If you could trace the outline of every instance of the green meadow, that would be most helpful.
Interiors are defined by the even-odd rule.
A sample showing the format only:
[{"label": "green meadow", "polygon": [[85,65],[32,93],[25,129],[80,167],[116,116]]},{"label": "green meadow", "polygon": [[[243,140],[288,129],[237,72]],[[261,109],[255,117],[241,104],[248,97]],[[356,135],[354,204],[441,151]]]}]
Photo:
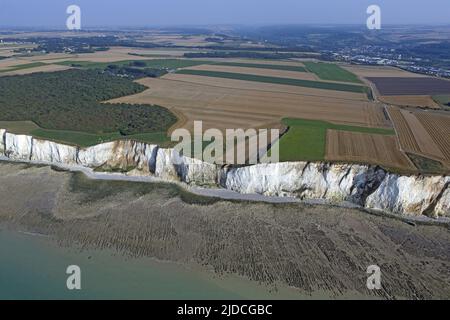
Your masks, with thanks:
[{"label": "green meadow", "polygon": [[320,79],[324,80],[335,81],[349,82],[358,83],[362,83],[356,75],[346,70],[335,64],[319,62],[303,62],[307,69],[309,71],[317,75]]},{"label": "green meadow", "polygon": [[395,134],[394,130],[388,129],[374,128],[354,126],[333,124],[325,121],[300,119],[286,118],[281,121],[289,128],[286,134],[281,137],[280,142],[280,161],[297,161],[301,160],[308,161],[317,161],[324,160],[325,156],[326,140],[326,134],[328,129],[368,133],[391,135]]}]

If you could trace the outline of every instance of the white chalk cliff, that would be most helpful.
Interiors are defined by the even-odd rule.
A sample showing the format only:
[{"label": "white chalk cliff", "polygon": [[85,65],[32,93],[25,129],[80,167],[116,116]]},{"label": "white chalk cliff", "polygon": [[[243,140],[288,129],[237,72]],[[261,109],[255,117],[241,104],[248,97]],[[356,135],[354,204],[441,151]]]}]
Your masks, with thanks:
[{"label": "white chalk cliff", "polygon": [[420,175],[402,176],[388,172],[377,166],[368,165],[317,163],[311,162],[290,162],[254,165],[241,167],[221,167],[188,157],[180,156],[172,149],[164,149],[154,145],[127,140],[106,143],[87,148],[81,148],[34,138],[30,136],[11,134],[0,128],[0,154],[12,160],[32,161],[88,167],[106,171],[111,170],[119,171],[128,176],[153,176],[168,181],[178,181],[193,185],[224,188],[245,194],[257,194],[284,197],[288,196],[303,199],[323,199],[330,203],[350,202],[366,208],[404,215],[417,216],[425,215],[431,217],[450,216],[450,176],[426,176]]}]

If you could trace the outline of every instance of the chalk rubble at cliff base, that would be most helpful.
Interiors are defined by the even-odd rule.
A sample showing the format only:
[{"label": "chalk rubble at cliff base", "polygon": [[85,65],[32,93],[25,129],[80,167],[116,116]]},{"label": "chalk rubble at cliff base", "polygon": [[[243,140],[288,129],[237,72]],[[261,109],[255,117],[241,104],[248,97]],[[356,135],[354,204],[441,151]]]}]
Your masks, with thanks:
[{"label": "chalk rubble at cliff base", "polygon": [[314,199],[322,199],[332,203],[350,202],[366,208],[398,214],[414,216],[426,215],[431,217],[450,216],[450,176],[425,176],[421,175],[403,176],[388,172],[377,166],[367,165],[300,162],[289,162],[253,165],[242,167],[221,167],[192,158],[178,155],[173,149],[163,149],[158,146],[130,140],[122,140],[100,144],[89,148],[82,148],[34,138],[30,136],[13,134],[0,129],[0,154],[12,160],[30,161],[82,166],[99,170],[111,168],[125,169],[121,174],[132,176],[152,176],[168,181],[179,181],[187,184],[208,187],[220,187],[246,194],[259,194],[268,196],[293,197],[305,200]]}]

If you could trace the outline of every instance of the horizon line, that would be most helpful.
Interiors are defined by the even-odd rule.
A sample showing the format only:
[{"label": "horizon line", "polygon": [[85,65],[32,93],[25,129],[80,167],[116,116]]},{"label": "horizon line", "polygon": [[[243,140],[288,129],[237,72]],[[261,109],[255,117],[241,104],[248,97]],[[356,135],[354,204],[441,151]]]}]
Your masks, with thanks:
[{"label": "horizon line", "polygon": [[[278,23],[262,24],[258,23],[252,24],[237,23],[225,24],[182,24],[136,25],[89,25],[83,26],[80,31],[92,29],[98,29],[105,28],[103,29],[126,28],[144,28],[148,29],[153,28],[197,28],[230,27],[275,27],[284,26],[289,27],[302,26],[306,27],[307,26],[340,26],[359,27],[357,26],[365,27],[365,23],[322,23],[319,22],[315,23]],[[42,25],[28,26],[0,25],[0,29],[36,29],[49,30],[64,31],[64,30],[73,32],[73,30],[68,30],[62,25]],[[386,27],[413,26],[419,27],[422,26],[439,26],[441,27],[446,26],[450,27],[450,22],[444,23],[384,23],[383,25]]]}]

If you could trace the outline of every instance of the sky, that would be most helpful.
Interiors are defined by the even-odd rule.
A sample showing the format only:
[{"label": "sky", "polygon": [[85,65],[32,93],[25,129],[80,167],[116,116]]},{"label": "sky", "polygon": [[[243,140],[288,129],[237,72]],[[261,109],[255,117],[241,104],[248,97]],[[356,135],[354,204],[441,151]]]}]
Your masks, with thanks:
[{"label": "sky", "polygon": [[380,6],[383,24],[450,24],[450,0],[119,0],[0,0],[0,26],[33,27],[59,27],[64,28],[67,18],[66,9],[69,5],[76,4],[81,8],[82,20],[82,26],[154,26],[183,25],[224,25],[228,24],[253,25],[292,24],[365,24],[368,16],[366,10],[369,5],[376,4]]}]

